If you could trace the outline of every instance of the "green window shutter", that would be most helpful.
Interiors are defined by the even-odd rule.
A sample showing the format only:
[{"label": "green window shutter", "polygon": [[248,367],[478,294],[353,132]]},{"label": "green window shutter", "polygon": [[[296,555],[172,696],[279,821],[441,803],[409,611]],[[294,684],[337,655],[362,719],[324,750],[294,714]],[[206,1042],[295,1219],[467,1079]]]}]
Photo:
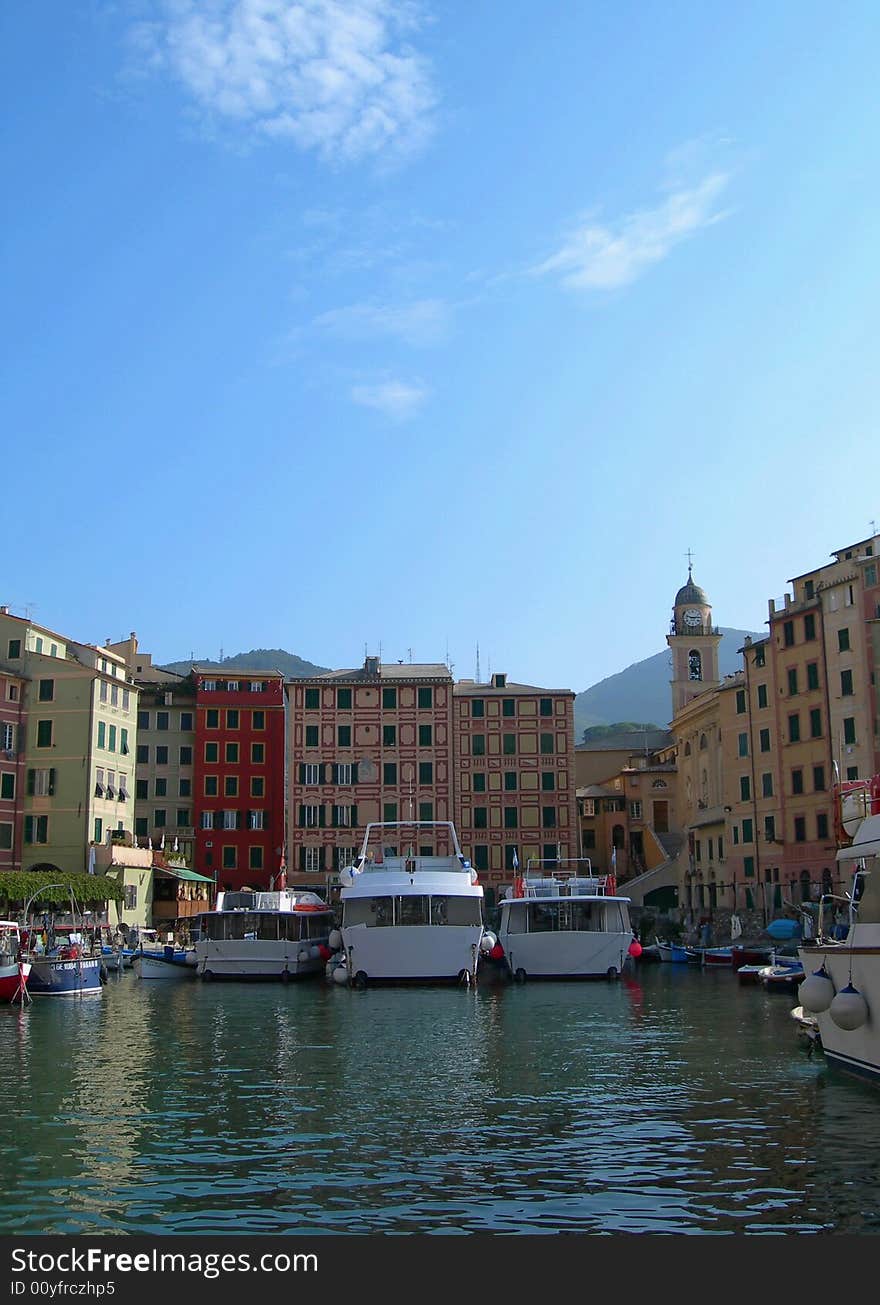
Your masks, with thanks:
[{"label": "green window shutter", "polygon": [[337,763],[333,763],[331,769],[331,783],[334,785],[338,785],[339,781],[339,768]]},{"label": "green window shutter", "polygon": [[322,828],[326,826],[326,811],[325,807],[322,803],[319,807],[319,820],[318,825]]},{"label": "green window shutter", "polygon": [[299,851],[299,867],[301,871],[305,871],[306,853],[305,847],[301,847]]},{"label": "green window shutter", "polygon": [[338,828],[339,824],[338,817],[338,809],[335,803],[333,807],[332,820],[332,828]]},{"label": "green window shutter", "polygon": [[27,844],[33,844],[33,822],[34,818],[30,815],[26,815],[24,818],[24,842]]},{"label": "green window shutter", "polygon": [[35,769],[28,769],[27,771],[26,788],[27,795],[34,795],[35,789]]},{"label": "green window shutter", "polygon": [[352,804],[351,811],[351,821],[352,827],[356,827],[358,823],[357,814],[357,806]]},{"label": "green window shutter", "polygon": [[353,763],[352,767],[351,776],[351,781],[353,785],[358,783],[358,763]]},{"label": "green window shutter", "polygon": [[48,790],[49,796],[54,796],[56,783],[56,768],[50,768],[49,773],[49,781]]},{"label": "green window shutter", "polygon": [[305,783],[305,765],[302,763],[300,763],[299,768],[299,782],[301,785]]},{"label": "green window shutter", "polygon": [[299,817],[298,821],[299,827],[305,827],[305,805],[299,805]]}]

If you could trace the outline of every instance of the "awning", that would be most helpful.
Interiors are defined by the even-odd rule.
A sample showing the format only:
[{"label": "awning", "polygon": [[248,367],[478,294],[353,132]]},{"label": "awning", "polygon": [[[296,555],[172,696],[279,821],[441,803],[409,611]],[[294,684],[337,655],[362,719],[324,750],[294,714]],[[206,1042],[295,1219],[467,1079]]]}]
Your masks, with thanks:
[{"label": "awning", "polygon": [[156,872],[183,880],[214,884],[214,879],[203,876],[193,871],[183,867],[174,867],[167,865],[154,867]]},{"label": "awning", "polygon": [[874,815],[866,818],[859,827],[855,841],[848,847],[839,849],[836,855],[837,862],[849,861],[865,857],[872,857],[880,855],[880,815]]}]

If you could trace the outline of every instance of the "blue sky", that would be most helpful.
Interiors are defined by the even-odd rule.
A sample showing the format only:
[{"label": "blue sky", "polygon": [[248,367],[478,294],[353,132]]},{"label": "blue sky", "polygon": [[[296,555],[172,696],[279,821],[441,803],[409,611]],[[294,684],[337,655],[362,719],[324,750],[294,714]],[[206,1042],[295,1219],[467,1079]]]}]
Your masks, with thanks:
[{"label": "blue sky", "polygon": [[158,662],[277,646],[333,668],[361,664],[365,650],[389,660],[452,661],[457,678],[499,669],[515,680],[579,690],[662,648],[675,592],[686,576],[688,548],[719,624],[759,630],[786,581],[868,534],[878,519],[878,111],[876,75],[880,12],[876,4],[533,3],[424,5],[376,0],[88,0],[45,7],[13,0],[0,8],[3,68],[2,417],[6,517],[0,602],[85,642],[136,633]]}]

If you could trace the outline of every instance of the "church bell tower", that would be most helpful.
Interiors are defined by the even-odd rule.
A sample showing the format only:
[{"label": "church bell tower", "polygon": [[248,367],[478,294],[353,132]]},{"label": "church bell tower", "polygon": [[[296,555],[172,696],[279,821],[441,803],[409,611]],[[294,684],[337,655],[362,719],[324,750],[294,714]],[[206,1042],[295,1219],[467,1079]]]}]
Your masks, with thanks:
[{"label": "church bell tower", "polygon": [[704,591],[692,581],[692,563],[689,562],[687,583],[676,593],[670,630],[666,640],[672,652],[672,713],[673,719],[689,701],[706,690],[719,686],[719,647],[722,635],[712,624],[711,607]]}]

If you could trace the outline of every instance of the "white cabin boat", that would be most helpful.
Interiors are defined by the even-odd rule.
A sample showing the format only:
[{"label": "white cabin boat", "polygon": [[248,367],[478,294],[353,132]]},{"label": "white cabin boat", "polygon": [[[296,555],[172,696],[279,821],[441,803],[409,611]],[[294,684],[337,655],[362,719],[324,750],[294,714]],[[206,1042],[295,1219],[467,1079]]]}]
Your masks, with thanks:
[{"label": "white cabin boat", "polygon": [[475,979],[483,932],[483,889],[475,872],[461,850],[453,823],[446,821],[375,822],[367,825],[361,850],[353,865],[340,871],[342,915],[341,932],[342,950],[331,974],[335,980],[363,986],[372,981],[458,981],[470,983]]},{"label": "white cabin boat", "polygon": [[837,851],[837,862],[853,868],[852,888],[846,898],[849,921],[845,938],[832,937],[833,927],[828,917],[835,900],[822,900],[816,939],[801,944],[798,952],[806,974],[798,992],[804,1016],[816,1022],[820,1044],[827,1060],[840,1068],[880,1084],[880,816],[875,803],[856,829],[853,843]]},{"label": "white cabin boat", "polygon": [[168,944],[158,949],[142,949],[134,954],[132,965],[137,977],[143,979],[177,980],[195,978],[197,971],[197,956],[195,947],[185,948]]},{"label": "white cabin boat", "polygon": [[198,917],[199,935],[195,947],[197,972],[204,981],[216,978],[274,980],[283,981],[320,972],[331,954],[327,944],[333,921],[333,909],[314,893],[283,889],[278,891],[243,890],[218,893],[215,909]]},{"label": "white cabin boat", "polygon": [[498,934],[512,976],[521,983],[529,978],[618,978],[628,958],[633,936],[629,915],[630,898],[615,895],[610,877],[594,875],[588,858],[562,858],[551,863],[552,870],[544,871],[545,862],[529,860],[524,877],[518,875],[500,903],[500,924]]}]

